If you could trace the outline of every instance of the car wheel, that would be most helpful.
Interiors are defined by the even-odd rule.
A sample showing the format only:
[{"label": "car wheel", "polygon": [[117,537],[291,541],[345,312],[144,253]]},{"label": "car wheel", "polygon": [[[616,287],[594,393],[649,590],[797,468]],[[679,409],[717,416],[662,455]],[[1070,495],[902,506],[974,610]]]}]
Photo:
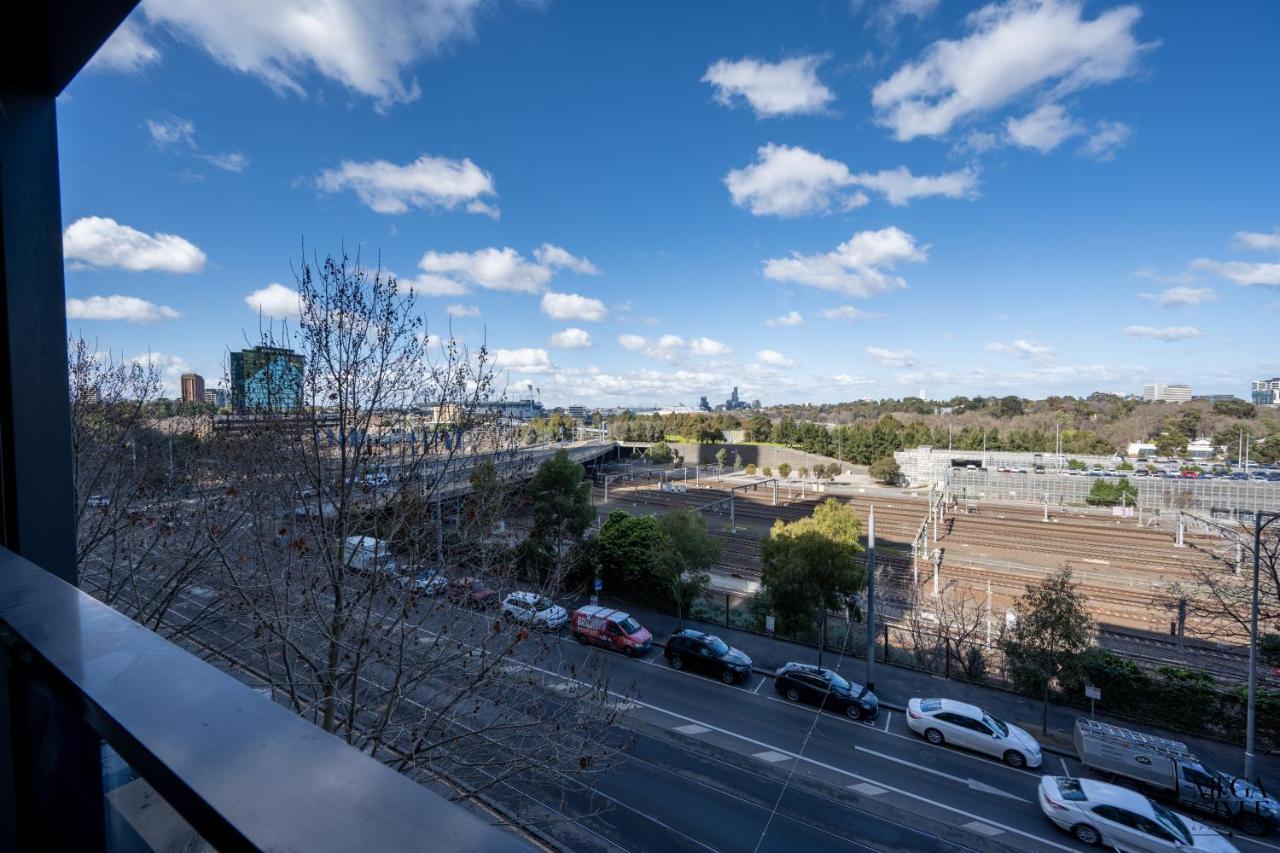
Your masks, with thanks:
[{"label": "car wheel", "polygon": [[1003,758],[1004,762],[1011,767],[1020,769],[1026,766],[1026,759],[1023,754],[1015,750],[1011,750],[1004,753]]},{"label": "car wheel", "polygon": [[849,704],[846,709],[846,715],[853,720],[860,720],[862,717],[862,713],[860,707],[854,704]]},{"label": "car wheel", "polygon": [[629,645],[628,646],[624,646],[623,651],[626,656],[631,657],[635,656],[635,648]]},{"label": "car wheel", "polygon": [[573,635],[577,641],[581,644],[585,645],[589,642],[586,634],[577,633]]},{"label": "car wheel", "polygon": [[792,702],[798,702],[800,698],[800,693],[795,687],[788,687],[784,694],[787,699]]},{"label": "car wheel", "polygon": [[1101,843],[1101,835],[1096,828],[1091,825],[1082,823],[1072,827],[1070,831],[1074,838],[1083,844],[1091,846],[1095,846]]},{"label": "car wheel", "polygon": [[935,746],[939,746],[945,743],[945,738],[939,730],[932,728],[930,728],[925,731],[924,736],[927,741]]},{"label": "car wheel", "polygon": [[732,685],[736,682],[737,678],[736,674],[731,670],[724,670],[721,674],[721,680],[726,684]]},{"label": "car wheel", "polygon": [[514,620],[514,614],[509,610],[503,610],[503,617],[509,620]]},{"label": "car wheel", "polygon": [[1271,822],[1262,816],[1246,811],[1240,813],[1236,819],[1236,823],[1239,828],[1248,835],[1261,836],[1269,834],[1272,828]]},{"label": "car wheel", "polygon": [[672,668],[676,670],[682,670],[684,667],[684,662],[681,656],[677,654],[670,656],[669,661]]}]

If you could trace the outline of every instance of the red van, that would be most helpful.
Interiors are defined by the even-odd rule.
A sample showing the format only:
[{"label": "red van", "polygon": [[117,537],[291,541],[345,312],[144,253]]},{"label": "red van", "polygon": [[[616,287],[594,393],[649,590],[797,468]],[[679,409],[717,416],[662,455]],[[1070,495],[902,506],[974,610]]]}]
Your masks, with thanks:
[{"label": "red van", "polygon": [[572,615],[570,623],[570,632],[579,642],[585,644],[590,642],[623,652],[629,656],[642,656],[652,648],[652,634],[627,613],[603,606],[590,605],[578,608]]}]

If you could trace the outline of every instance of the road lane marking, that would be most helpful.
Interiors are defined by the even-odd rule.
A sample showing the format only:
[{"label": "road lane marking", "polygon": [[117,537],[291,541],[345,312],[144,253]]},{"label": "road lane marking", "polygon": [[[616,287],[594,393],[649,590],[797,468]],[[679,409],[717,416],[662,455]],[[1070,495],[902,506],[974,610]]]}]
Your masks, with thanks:
[{"label": "road lane marking", "polygon": [[708,727],[695,724],[686,724],[688,725],[677,726],[672,730],[689,736],[705,733],[711,731]]},{"label": "road lane marking", "polygon": [[761,676],[761,679],[752,692],[757,695],[759,694],[760,687],[768,680],[768,676]]},{"label": "road lane marking", "polygon": [[847,786],[849,789],[867,796],[878,796],[887,792],[887,789],[866,782],[852,784]]},{"label": "road lane marking", "polygon": [[1071,778],[1071,775],[1064,758],[1060,756],[1060,763],[1061,763],[1064,775],[1068,778]]},{"label": "road lane marking", "polygon": [[884,733],[889,733],[890,725],[893,713],[892,711],[888,711],[886,717],[884,729]]},{"label": "road lane marking", "polygon": [[969,830],[989,837],[1001,834],[1005,831],[983,821],[976,820],[961,825],[961,828]]},{"label": "road lane marking", "polygon": [[854,749],[860,751],[925,772],[939,776],[961,784],[971,789],[984,794],[1003,796],[1020,802],[1035,803],[1032,800],[1018,796],[970,778],[964,778],[950,774],[931,768],[922,766],[911,761],[855,745]]},{"label": "road lane marking", "polygon": [[768,750],[761,752],[752,754],[751,757],[770,763],[776,763],[787,760],[791,757],[790,755],[776,750]]}]

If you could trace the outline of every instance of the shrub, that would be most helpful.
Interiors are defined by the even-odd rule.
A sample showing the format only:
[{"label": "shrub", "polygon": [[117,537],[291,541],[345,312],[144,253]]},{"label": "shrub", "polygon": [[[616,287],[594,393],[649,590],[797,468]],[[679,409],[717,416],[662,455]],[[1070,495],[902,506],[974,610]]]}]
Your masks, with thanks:
[{"label": "shrub", "polygon": [[773,473],[771,467],[765,466],[762,470],[763,475],[766,477],[772,477]]},{"label": "shrub", "polygon": [[780,477],[785,478],[789,477],[791,470],[791,466],[787,463],[784,462],[778,466],[778,473]]},{"label": "shrub", "polygon": [[897,482],[901,474],[898,464],[892,456],[885,456],[873,462],[869,468],[869,472],[873,479],[886,484],[893,484]]},{"label": "shrub", "polygon": [[747,465],[745,470],[747,475],[755,475],[757,471],[757,467],[753,462]]}]

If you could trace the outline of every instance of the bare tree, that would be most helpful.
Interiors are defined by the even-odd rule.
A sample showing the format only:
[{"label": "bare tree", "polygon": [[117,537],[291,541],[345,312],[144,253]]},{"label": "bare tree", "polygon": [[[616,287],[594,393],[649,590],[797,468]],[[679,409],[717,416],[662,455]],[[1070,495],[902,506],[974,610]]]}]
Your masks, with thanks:
[{"label": "bare tree", "polygon": [[[1176,610],[1180,599],[1186,599],[1187,622],[1195,624],[1197,634],[1205,638],[1238,645],[1247,643],[1251,629],[1253,570],[1255,552],[1252,525],[1241,526],[1234,542],[1238,542],[1239,563],[1236,547],[1228,547],[1215,553],[1216,560],[1187,561],[1191,576],[1186,583],[1170,585],[1162,595],[1157,596],[1155,604],[1171,612]],[[1274,522],[1263,532],[1257,553],[1259,570],[1258,631],[1263,639],[1280,634],[1280,522]]]}]

